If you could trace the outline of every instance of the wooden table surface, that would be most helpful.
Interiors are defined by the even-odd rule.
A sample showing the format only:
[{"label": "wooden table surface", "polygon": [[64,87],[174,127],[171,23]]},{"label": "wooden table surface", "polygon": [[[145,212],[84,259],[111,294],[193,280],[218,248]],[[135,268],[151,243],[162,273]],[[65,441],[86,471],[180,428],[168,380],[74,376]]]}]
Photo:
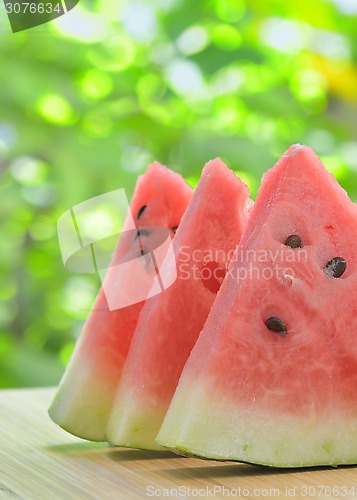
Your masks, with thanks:
[{"label": "wooden table surface", "polygon": [[74,437],[54,425],[46,413],[53,394],[53,389],[37,389],[33,390],[0,390],[0,498],[48,500],[57,499],[121,499],[125,500],[147,498],[310,498],[357,498],[357,467],[322,468],[290,470],[273,469],[229,462],[225,463],[180,457],[168,452],[150,452],[109,447],[104,443],[90,443]]}]

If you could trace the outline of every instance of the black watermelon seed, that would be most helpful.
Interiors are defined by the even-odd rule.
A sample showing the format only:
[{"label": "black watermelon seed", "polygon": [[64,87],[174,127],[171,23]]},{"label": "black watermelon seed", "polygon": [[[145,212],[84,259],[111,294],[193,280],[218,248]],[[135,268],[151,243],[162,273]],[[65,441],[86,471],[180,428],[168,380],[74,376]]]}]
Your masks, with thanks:
[{"label": "black watermelon seed", "polygon": [[336,257],[332,259],[325,265],[324,272],[329,276],[333,278],[338,278],[342,276],[346,269],[347,264],[345,260],[346,259],[344,259],[340,257]]},{"label": "black watermelon seed", "polygon": [[136,234],[134,239],[136,239],[140,237],[141,236],[149,236],[150,234],[147,230],[143,229],[139,229],[141,230],[138,230]]},{"label": "black watermelon seed", "polygon": [[143,249],[138,250],[137,255],[137,257],[145,256],[149,254],[149,251],[145,249],[141,248]]},{"label": "black watermelon seed", "polygon": [[268,329],[274,332],[286,334],[288,333],[285,323],[279,318],[275,317],[271,317],[267,319],[265,323]]},{"label": "black watermelon seed", "polygon": [[301,238],[297,235],[290,235],[287,239],[285,243],[285,245],[290,247],[293,248],[302,248],[303,246],[303,244]]},{"label": "black watermelon seed", "polygon": [[173,226],[175,227],[171,227],[173,228],[171,229],[174,234],[176,234],[176,232],[178,228],[178,226]]},{"label": "black watermelon seed", "polygon": [[146,268],[147,268],[151,261],[151,260],[150,256],[149,251],[145,250],[146,249],[142,249],[138,251],[137,256],[140,257],[145,256],[145,264]]},{"label": "black watermelon seed", "polygon": [[147,205],[143,205],[138,211],[137,216],[138,220],[144,212],[147,207]]}]

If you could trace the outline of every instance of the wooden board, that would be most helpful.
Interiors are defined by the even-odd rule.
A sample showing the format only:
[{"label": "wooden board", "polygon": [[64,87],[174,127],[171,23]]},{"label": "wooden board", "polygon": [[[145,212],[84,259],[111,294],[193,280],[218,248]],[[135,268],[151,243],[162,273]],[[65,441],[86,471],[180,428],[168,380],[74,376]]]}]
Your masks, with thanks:
[{"label": "wooden board", "polygon": [[0,390],[0,498],[19,498],[40,500],[65,499],[105,499],[180,498],[225,498],[309,498],[332,499],[357,498],[357,468],[352,467],[282,470],[229,462],[225,463],[180,457],[168,452],[149,452],[108,447],[105,443],[91,443],[75,438],[54,425],[46,413],[53,394],[52,388],[31,390]]}]

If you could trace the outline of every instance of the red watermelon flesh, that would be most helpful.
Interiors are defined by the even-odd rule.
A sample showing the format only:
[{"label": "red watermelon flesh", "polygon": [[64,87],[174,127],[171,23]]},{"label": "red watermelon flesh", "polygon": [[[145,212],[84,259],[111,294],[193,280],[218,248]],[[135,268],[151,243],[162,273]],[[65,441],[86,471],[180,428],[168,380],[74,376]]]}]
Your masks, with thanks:
[{"label": "red watermelon flesh", "polygon": [[[190,200],[193,192],[180,175],[155,162],[149,166],[145,174],[139,177],[122,233],[113,256],[112,262],[99,293],[83,329],[49,412],[52,419],[66,430],[80,437],[96,441],[104,441],[107,422],[122,369],[144,300],[138,302],[126,300],[130,305],[118,308],[109,307],[117,297],[119,306],[125,304],[126,294],[130,299],[139,293],[140,297],[150,297],[146,292],[156,278],[157,269],[146,253],[148,247],[154,248],[161,232],[165,232],[170,242],[169,231],[173,237]],[[133,218],[136,229],[132,230]]]},{"label": "red watermelon flesh", "polygon": [[182,220],[173,244],[176,256],[176,269],[170,268],[166,272],[177,272],[177,279],[173,285],[151,301],[143,308],[126,363],[107,430],[107,439],[115,445],[149,449],[159,449],[155,440],[175,389],[183,366],[202,328],[213,303],[228,266],[229,260],[239,240],[247,220],[248,210],[251,205],[248,189],[221,160],[217,159],[206,164],[192,200]]},{"label": "red watermelon flesh", "polygon": [[235,460],[284,467],[357,463],[357,208],[310,148],[297,145],[291,147],[275,166],[264,176],[248,225],[205,326],[184,370],[176,392],[158,437],[159,444],[185,453],[224,460]]}]

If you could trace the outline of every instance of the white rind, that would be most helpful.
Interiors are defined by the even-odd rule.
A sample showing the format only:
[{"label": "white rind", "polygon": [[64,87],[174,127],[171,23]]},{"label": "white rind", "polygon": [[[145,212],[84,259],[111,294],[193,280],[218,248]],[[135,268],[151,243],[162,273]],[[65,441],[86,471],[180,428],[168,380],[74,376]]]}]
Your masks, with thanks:
[{"label": "white rind", "polygon": [[54,422],[68,432],[84,439],[101,442],[106,440],[105,433],[106,426],[112,406],[113,398],[113,391],[108,390],[108,381],[102,378],[100,372],[83,359],[83,357],[79,342],[76,347],[69,365],[60,383],[58,390],[49,410],[49,415]]},{"label": "white rind", "polygon": [[[157,435],[158,427],[163,418],[162,412],[156,412],[151,409],[149,409],[150,405],[145,405],[143,401],[139,402],[129,398],[124,399],[120,398],[117,404],[114,404],[112,413],[109,420],[106,433],[106,438],[112,445],[151,450],[161,450],[165,449],[155,441]],[[124,404],[119,404],[121,402]]]},{"label": "white rind", "polygon": [[221,460],[231,460],[280,467],[301,467],[323,465],[357,464],[357,419],[355,410],[349,414],[341,414],[337,406],[324,414],[298,417],[290,415],[281,415],[276,410],[272,412],[259,410],[259,405],[255,408],[247,408],[236,406],[229,402],[225,402],[223,398],[215,401],[209,393],[196,385],[195,389],[186,385],[187,392],[180,383],[157,438],[159,444],[180,453]]}]

